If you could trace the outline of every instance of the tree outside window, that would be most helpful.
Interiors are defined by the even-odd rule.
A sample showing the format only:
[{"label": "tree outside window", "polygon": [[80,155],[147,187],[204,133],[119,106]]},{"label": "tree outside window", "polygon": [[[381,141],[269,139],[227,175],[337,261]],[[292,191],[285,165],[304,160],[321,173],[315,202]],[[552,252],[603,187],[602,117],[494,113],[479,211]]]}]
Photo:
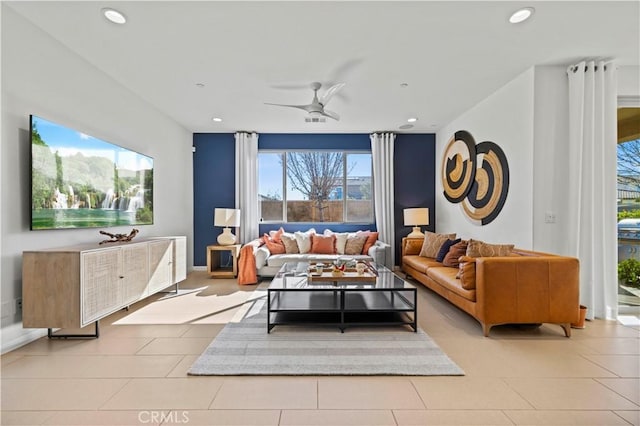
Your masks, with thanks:
[{"label": "tree outside window", "polygon": [[[259,152],[259,198],[263,221],[301,222],[371,222],[373,218],[371,166],[371,153],[353,153],[341,151],[285,151],[283,152]],[[280,194],[280,189],[285,196],[285,200],[271,194]]]}]

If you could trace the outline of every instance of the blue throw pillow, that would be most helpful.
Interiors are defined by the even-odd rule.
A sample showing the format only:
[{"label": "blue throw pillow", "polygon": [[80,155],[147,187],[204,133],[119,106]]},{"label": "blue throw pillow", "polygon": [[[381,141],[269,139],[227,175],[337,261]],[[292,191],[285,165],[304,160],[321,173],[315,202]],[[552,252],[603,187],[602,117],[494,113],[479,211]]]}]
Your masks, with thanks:
[{"label": "blue throw pillow", "polygon": [[436,261],[441,262],[445,259],[444,258],[449,251],[450,247],[460,242],[461,240],[460,238],[455,240],[448,239],[444,242],[438,252],[436,257]]}]

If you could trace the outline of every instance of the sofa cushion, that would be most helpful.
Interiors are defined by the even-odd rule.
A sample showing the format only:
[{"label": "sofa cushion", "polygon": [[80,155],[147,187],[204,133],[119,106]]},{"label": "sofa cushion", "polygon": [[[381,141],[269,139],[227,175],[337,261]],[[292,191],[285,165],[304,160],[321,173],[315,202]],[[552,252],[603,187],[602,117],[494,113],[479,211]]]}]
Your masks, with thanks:
[{"label": "sofa cushion", "polygon": [[416,255],[406,255],[402,257],[403,265],[410,267],[421,273],[426,273],[429,268],[434,267],[439,267],[443,265],[434,259],[423,257]]},{"label": "sofa cushion", "polygon": [[367,241],[368,235],[361,234],[359,235],[349,236],[346,243],[345,248],[345,255],[358,255],[362,254],[362,252],[365,242]]},{"label": "sofa cushion", "polygon": [[370,231],[359,231],[355,234],[358,235],[366,235],[367,237],[364,244],[362,249],[361,254],[367,254],[369,249],[374,245],[378,238],[379,234],[378,232]]},{"label": "sofa cushion", "polygon": [[476,292],[475,288],[470,290],[463,288],[459,279],[456,279],[457,269],[455,268],[441,266],[439,267],[435,267],[429,268],[427,275],[434,281],[445,288],[458,295],[463,297],[468,300],[472,301],[476,301]]},{"label": "sofa cushion", "polygon": [[290,254],[294,254],[299,253],[299,249],[298,246],[297,241],[294,234],[286,233],[286,232],[281,235],[281,240],[284,245],[285,249],[285,253]]},{"label": "sofa cushion", "polygon": [[458,239],[453,240],[449,239],[445,240],[437,254],[436,259],[436,261],[441,262],[443,262],[444,258],[449,251],[450,247],[460,242],[462,240],[458,238]]},{"label": "sofa cushion", "polygon": [[459,266],[458,272],[456,278],[460,280],[461,287],[467,290],[472,290],[476,288],[476,268],[475,259],[467,256],[463,256],[458,260],[460,261]]},{"label": "sofa cushion", "polygon": [[276,242],[275,238],[270,237],[266,232],[263,236],[263,240],[264,244],[267,248],[271,254],[285,254],[285,247],[283,243],[279,238]]},{"label": "sofa cushion", "polygon": [[415,238],[408,238],[404,240],[404,250],[403,255],[419,255],[423,244],[423,239]]},{"label": "sofa cushion", "polygon": [[311,234],[315,234],[315,229],[312,228],[305,232],[297,231],[294,233],[298,246],[299,252],[303,254],[308,253],[311,248]]},{"label": "sofa cushion", "polygon": [[310,253],[319,254],[336,254],[336,235],[327,235],[311,234],[311,248]]},{"label": "sofa cushion", "polygon": [[470,257],[501,257],[508,256],[512,253],[514,246],[513,244],[490,244],[477,240],[470,239],[468,244],[467,249],[466,255]]},{"label": "sofa cushion", "polygon": [[336,253],[339,254],[345,254],[345,248],[347,240],[349,234],[345,232],[343,233],[336,233],[328,229],[325,229],[323,233],[325,235],[335,235],[336,239]]},{"label": "sofa cushion", "polygon": [[439,250],[443,243],[448,239],[456,239],[456,233],[450,234],[440,234],[427,231],[426,230],[425,234],[422,247],[419,255],[425,257],[436,258]]},{"label": "sofa cushion", "polygon": [[443,266],[454,267],[458,268],[459,264],[459,257],[466,255],[467,246],[468,242],[462,239],[460,242],[450,247],[449,252],[445,256],[442,262]]},{"label": "sofa cushion", "polygon": [[[336,254],[315,254],[309,253],[307,254],[284,254],[272,255],[267,258],[266,263],[270,268],[279,268],[286,262],[303,262],[316,263],[320,262],[329,264],[343,256]],[[371,261],[372,260],[370,256],[362,255],[349,256],[356,261],[361,260]]]}]

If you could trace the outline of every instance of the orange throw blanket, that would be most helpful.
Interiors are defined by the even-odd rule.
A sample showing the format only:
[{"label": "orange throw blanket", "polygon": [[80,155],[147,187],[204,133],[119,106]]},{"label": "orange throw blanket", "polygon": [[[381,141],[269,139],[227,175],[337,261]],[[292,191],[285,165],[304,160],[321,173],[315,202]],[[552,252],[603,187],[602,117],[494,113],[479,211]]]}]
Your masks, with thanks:
[{"label": "orange throw blanket", "polygon": [[254,249],[258,247],[258,243],[252,241],[241,248],[239,257],[238,272],[238,284],[241,285],[255,284],[258,282],[257,278],[256,265],[254,253]]}]

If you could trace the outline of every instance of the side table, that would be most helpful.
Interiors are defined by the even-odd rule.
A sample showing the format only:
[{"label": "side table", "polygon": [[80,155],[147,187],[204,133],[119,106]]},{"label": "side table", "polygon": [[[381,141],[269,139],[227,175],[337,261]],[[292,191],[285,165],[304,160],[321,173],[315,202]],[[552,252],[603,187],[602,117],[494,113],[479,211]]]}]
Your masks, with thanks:
[{"label": "side table", "polygon": [[[207,245],[207,271],[210,276],[214,278],[233,278],[237,277],[237,260],[239,256],[241,246],[240,244],[228,245],[216,245]],[[229,252],[232,258],[232,266],[228,267],[222,266],[221,255],[224,252]]]}]

